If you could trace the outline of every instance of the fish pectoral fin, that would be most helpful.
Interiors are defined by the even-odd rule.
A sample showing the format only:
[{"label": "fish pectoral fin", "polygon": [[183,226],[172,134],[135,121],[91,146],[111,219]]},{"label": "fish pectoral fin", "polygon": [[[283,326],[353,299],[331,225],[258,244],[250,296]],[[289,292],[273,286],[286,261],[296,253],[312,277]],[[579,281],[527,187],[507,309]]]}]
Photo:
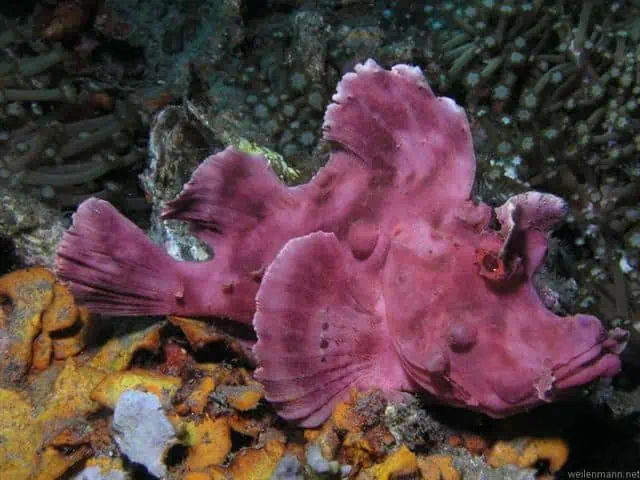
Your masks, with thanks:
[{"label": "fish pectoral fin", "polygon": [[259,341],[254,348],[259,366],[255,376],[265,387],[267,398],[283,418],[295,421],[304,426],[317,426],[329,416],[338,402],[346,398],[353,387],[362,388],[378,387],[388,391],[401,388],[399,378],[404,378],[399,361],[389,339],[383,320],[376,312],[375,307],[380,295],[374,290],[376,272],[363,273],[346,245],[341,244],[333,233],[316,232],[289,241],[266,271],[256,302],[257,309],[253,324]]}]

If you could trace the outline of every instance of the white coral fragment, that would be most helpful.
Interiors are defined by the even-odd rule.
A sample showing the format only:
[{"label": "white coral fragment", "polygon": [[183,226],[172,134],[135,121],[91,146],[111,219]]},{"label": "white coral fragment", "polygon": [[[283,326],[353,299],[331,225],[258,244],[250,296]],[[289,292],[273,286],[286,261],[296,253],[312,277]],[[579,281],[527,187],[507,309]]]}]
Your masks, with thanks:
[{"label": "white coral fragment", "polygon": [[167,474],[167,470],[163,460],[168,449],[177,442],[176,433],[174,428],[167,418],[162,408],[160,401],[155,395],[135,390],[128,390],[121,395],[115,408],[112,426],[113,436],[121,452],[133,462],[145,466],[149,473],[159,478],[164,478]]}]

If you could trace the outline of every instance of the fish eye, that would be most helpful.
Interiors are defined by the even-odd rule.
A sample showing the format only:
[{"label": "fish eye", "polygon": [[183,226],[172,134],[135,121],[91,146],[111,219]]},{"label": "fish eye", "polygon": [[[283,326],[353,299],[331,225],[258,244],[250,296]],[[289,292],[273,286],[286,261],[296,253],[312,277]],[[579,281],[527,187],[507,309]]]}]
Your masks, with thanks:
[{"label": "fish eye", "polygon": [[496,272],[498,269],[500,265],[498,260],[494,255],[490,254],[486,254],[483,258],[482,260],[482,264],[485,269],[491,272]]},{"label": "fish eye", "polygon": [[484,249],[478,249],[476,252],[476,259],[479,266],[479,274],[488,279],[493,280],[505,280],[509,278],[513,272],[509,269],[503,260],[498,254],[492,251]]}]

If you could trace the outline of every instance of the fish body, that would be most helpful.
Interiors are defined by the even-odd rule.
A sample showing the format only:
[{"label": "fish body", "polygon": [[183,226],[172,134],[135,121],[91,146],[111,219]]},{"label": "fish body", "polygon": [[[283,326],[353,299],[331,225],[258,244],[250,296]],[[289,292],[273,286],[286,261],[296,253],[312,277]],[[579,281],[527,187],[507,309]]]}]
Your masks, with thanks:
[{"label": "fish body", "polygon": [[[189,221],[194,233],[213,248],[214,258],[206,262],[177,262],[106,202],[94,198],[81,205],[58,250],[57,273],[69,283],[78,300],[94,311],[115,315],[162,314],[227,317],[254,326],[258,340],[253,349],[260,365],[255,375],[265,386],[266,396],[281,416],[307,426],[320,424],[352,387],[379,387],[393,396],[402,391],[426,391],[438,401],[502,417],[551,400],[559,393],[602,376],[614,376],[620,369],[619,355],[627,336],[620,328],[607,333],[598,319],[587,314],[561,318],[549,310],[531,280],[545,258],[549,233],[566,213],[566,204],[556,196],[534,192],[516,195],[496,209],[470,200],[476,165],[466,113],[450,99],[435,96],[418,68],[398,65],[387,71],[370,60],[342,79],[325,116],[324,139],[335,145],[328,163],[307,184],[289,187],[281,183],[263,158],[228,149],[205,160],[176,199],[168,203],[162,217]],[[493,218],[501,225],[493,229]]]}]

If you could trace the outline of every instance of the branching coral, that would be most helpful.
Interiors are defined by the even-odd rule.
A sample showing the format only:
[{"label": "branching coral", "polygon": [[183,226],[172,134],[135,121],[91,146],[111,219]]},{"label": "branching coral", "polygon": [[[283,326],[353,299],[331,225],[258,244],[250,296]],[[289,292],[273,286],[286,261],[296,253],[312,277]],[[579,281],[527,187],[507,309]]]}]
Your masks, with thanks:
[{"label": "branching coral", "polygon": [[10,25],[0,37],[0,47],[3,51],[0,61],[0,168],[0,183],[22,189],[60,207],[73,207],[89,195],[95,195],[116,200],[122,187],[104,177],[110,172],[137,164],[143,157],[143,153],[133,146],[132,133],[139,127],[137,111],[126,101],[115,102],[104,86],[95,81],[73,73],[66,64],[74,60],[72,53],[58,44],[50,46],[30,36],[29,25]]}]

